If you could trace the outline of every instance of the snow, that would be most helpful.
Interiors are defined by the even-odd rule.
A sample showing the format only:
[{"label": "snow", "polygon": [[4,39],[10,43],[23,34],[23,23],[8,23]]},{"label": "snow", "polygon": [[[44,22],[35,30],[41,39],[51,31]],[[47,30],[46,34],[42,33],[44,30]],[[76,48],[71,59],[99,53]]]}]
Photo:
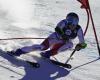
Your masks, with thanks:
[{"label": "snow", "polygon": [[[85,30],[86,22],[87,19],[85,10],[84,9],[80,9],[80,5],[82,5],[76,0],[7,0],[0,0],[0,39],[5,38],[24,37],[46,37],[53,32],[56,25],[59,21],[65,18],[67,13],[71,12],[75,12],[79,14],[80,19],[80,23],[82,26],[83,30]],[[71,69],[67,69],[60,67],[54,65],[45,60],[42,59],[39,54],[41,52],[32,52],[18,57],[19,60],[16,59],[8,56],[3,52],[0,50],[0,80],[100,80],[100,62],[98,58],[98,52],[92,27],[91,22],[90,22],[88,31],[86,34],[85,39],[88,46],[85,50],[77,51],[72,60],[69,63],[74,67]],[[0,41],[0,49],[4,50],[4,51],[11,50],[16,50],[16,49],[21,47],[38,43],[38,44],[42,42],[44,40],[36,40],[32,39],[34,40],[18,40]],[[99,36],[100,31],[99,24],[100,26],[100,21],[98,15],[99,17],[100,11],[99,0],[89,0],[92,12],[96,30],[99,41],[100,43],[100,34]],[[70,54],[71,54],[72,50],[71,51],[67,50],[69,51],[62,52],[55,56],[59,61],[64,62],[65,62]],[[40,63],[41,67],[37,69],[33,68],[23,60],[35,61]],[[74,42],[74,44],[78,43],[77,38]]]}]

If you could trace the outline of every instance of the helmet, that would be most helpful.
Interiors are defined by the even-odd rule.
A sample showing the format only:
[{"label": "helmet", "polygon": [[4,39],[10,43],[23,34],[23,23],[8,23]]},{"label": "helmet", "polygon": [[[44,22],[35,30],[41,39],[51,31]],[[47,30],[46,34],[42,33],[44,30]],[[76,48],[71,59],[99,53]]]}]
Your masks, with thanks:
[{"label": "helmet", "polygon": [[72,12],[68,14],[66,18],[67,24],[69,25],[73,25],[74,26],[78,25],[79,21],[79,18],[77,14],[73,12]]}]

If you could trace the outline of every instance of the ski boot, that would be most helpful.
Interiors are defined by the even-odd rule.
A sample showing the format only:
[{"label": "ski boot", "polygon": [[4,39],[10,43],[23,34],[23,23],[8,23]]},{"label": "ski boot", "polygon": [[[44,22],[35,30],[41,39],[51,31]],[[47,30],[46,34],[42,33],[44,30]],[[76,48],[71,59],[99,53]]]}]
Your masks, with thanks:
[{"label": "ski boot", "polygon": [[40,55],[44,58],[48,58],[49,59],[51,55],[51,51],[44,51],[46,52],[41,52]]},{"label": "ski boot", "polygon": [[7,51],[7,53],[11,56],[20,56],[21,54],[25,54],[27,52],[25,52],[20,49],[15,50],[17,51]]}]

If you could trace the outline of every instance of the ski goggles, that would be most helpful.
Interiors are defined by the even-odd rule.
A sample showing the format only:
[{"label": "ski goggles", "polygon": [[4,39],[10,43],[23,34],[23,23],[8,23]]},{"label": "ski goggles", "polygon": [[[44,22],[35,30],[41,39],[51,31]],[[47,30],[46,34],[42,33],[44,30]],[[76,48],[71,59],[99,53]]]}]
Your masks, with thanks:
[{"label": "ski goggles", "polygon": [[74,26],[78,25],[79,20],[76,18],[71,17],[67,17],[66,20],[68,25],[70,25]]}]

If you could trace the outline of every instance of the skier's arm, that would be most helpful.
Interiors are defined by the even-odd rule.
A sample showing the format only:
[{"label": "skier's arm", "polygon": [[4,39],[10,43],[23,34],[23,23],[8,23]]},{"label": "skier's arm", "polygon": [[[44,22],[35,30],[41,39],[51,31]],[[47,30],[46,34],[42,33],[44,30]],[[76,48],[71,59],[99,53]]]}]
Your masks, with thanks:
[{"label": "skier's arm", "polygon": [[78,35],[79,42],[76,46],[75,49],[78,51],[87,47],[87,44],[85,43],[84,36],[82,28],[81,27],[78,31],[77,35]]},{"label": "skier's arm", "polygon": [[84,43],[85,42],[84,37],[83,31],[81,27],[78,31],[77,35],[79,40],[79,43]]},{"label": "skier's arm", "polygon": [[65,25],[64,20],[60,21],[57,25],[55,29],[55,33],[56,31],[59,35],[63,35],[64,33],[62,29]]},{"label": "skier's arm", "polygon": [[57,26],[55,29],[55,30],[58,34],[63,35],[64,33],[62,29]]},{"label": "skier's arm", "polygon": [[68,40],[68,37],[67,36],[61,28],[57,27],[56,26],[55,30],[61,37],[61,39],[66,40]]},{"label": "skier's arm", "polygon": [[64,31],[63,30],[64,26],[65,28],[65,21],[63,19],[62,21],[58,23],[55,29],[55,33],[56,31],[58,35],[59,33],[60,38],[64,40],[68,40],[68,38]]}]

